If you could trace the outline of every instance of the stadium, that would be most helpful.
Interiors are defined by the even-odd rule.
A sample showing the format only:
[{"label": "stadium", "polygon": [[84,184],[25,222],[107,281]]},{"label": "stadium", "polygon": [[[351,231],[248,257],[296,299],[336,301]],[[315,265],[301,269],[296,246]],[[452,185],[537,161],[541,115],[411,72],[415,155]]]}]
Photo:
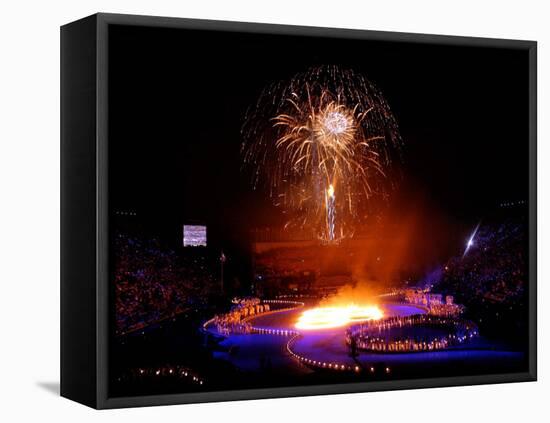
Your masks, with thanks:
[{"label": "stadium", "polygon": [[[484,223],[477,228],[474,241],[466,243],[467,255],[453,256],[413,287],[408,280],[386,286],[361,282],[353,269],[345,265],[353,245],[330,246],[285,240],[263,241],[253,248],[254,295],[232,295],[246,291],[221,279],[230,275],[231,255],[209,249],[206,235],[177,251],[163,250],[159,242],[146,242],[120,235],[118,244],[126,259],[118,262],[116,344],[124,360],[115,387],[126,392],[168,392],[172,390],[223,389],[234,386],[249,387],[265,386],[265,380],[278,385],[297,383],[333,383],[455,375],[482,371],[499,372],[523,368],[525,356],[520,335],[523,330],[520,316],[515,312],[525,295],[521,270],[515,256],[521,252],[523,232],[508,208],[500,209],[507,217],[502,224]],[[277,262],[287,269],[282,273],[266,265]],[[329,266],[323,255],[326,248],[333,259]],[[315,267],[316,255],[320,255],[324,266]],[[301,264],[296,267],[286,265],[290,260]],[[140,353],[127,358],[138,347]]]},{"label": "stadium", "polygon": [[[416,45],[390,47],[376,41],[369,42],[369,61],[336,40],[263,41],[253,56],[230,47],[247,41],[244,34],[227,34],[226,61],[235,67],[225,73],[206,47],[188,46],[187,56],[201,61],[200,73],[178,54],[183,39],[157,34],[146,40],[131,28],[112,28],[110,47],[121,71],[111,76],[109,176],[110,240],[109,392],[114,396],[144,395],[478,375],[525,372],[528,353],[528,181],[527,144],[528,131],[521,101],[528,89],[508,85],[508,80],[522,80],[524,62],[513,52],[443,52]],[[152,78],[156,83],[136,96],[135,87]],[[159,93],[170,92],[174,102],[160,101]],[[279,60],[272,51],[284,51],[287,60]],[[159,59],[144,63],[144,53]],[[494,101],[505,93],[511,101]],[[475,70],[461,64],[476,63]],[[453,63],[441,71],[441,63]]]}]

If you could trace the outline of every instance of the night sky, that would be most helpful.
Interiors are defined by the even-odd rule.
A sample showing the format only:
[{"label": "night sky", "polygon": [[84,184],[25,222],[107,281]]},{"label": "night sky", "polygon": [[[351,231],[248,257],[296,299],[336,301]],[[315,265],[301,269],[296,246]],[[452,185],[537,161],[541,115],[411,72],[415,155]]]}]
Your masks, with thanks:
[{"label": "night sky", "polygon": [[403,153],[403,177],[394,198],[401,208],[421,198],[426,208],[450,220],[465,224],[477,221],[503,201],[528,200],[528,52],[518,50],[345,40],[339,39],[223,33],[171,29],[114,26],[109,29],[109,82],[110,210],[132,210],[159,230],[188,221],[203,222],[209,224],[209,234],[222,243],[245,239],[248,228],[276,221],[277,214],[264,193],[251,191],[249,175],[242,170],[240,155],[240,130],[247,107],[255,102],[262,88],[274,81],[287,79],[311,66],[334,64],[361,72],[382,91],[397,119],[405,145]]}]

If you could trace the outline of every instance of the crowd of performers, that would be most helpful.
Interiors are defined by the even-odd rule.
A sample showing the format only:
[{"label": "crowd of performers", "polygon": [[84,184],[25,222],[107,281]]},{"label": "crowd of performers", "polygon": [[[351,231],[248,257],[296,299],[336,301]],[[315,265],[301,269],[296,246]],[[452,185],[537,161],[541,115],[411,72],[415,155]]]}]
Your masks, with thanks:
[{"label": "crowd of performers", "polygon": [[[378,320],[369,321],[351,326],[346,332],[346,342],[354,355],[357,350],[365,350],[375,352],[409,352],[432,351],[444,349],[461,344],[478,335],[478,328],[474,323],[462,319],[422,314],[407,316],[399,316]],[[405,337],[393,337],[392,332],[397,328],[404,328],[414,326],[429,328],[444,329],[449,332],[445,335],[430,335],[429,331],[422,335],[420,331],[413,336]]]},{"label": "crowd of performers", "polygon": [[217,315],[212,319],[210,323],[214,324],[218,332],[223,334],[238,333],[245,333],[247,334],[252,332],[252,326],[246,320],[247,318],[270,311],[270,307],[268,303],[262,304],[259,298],[253,297],[246,297],[242,298],[234,298],[232,302],[233,304],[229,312]]},{"label": "crowd of performers", "polygon": [[429,314],[438,316],[453,317],[458,317],[464,310],[464,306],[454,303],[454,297],[450,295],[446,295],[444,299],[442,294],[432,293],[428,290],[406,289],[404,295],[405,301],[411,304],[419,305],[428,310]]}]

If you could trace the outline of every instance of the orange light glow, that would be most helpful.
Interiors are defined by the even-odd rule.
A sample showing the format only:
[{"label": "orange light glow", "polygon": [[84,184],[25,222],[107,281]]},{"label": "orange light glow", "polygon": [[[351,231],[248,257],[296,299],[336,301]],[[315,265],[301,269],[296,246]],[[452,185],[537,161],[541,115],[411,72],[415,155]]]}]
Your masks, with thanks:
[{"label": "orange light glow", "polygon": [[345,326],[357,322],[369,320],[376,320],[383,317],[383,312],[378,306],[360,306],[353,304],[344,306],[340,306],[320,307],[307,310],[301,314],[295,326],[298,329],[309,330],[335,328]]}]

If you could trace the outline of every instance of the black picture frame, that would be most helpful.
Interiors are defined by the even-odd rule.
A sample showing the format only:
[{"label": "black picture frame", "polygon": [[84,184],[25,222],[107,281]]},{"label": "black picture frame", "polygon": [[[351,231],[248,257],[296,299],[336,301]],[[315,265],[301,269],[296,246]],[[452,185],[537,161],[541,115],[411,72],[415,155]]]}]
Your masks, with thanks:
[{"label": "black picture frame", "polygon": [[[61,395],[96,409],[284,397],[439,387],[533,381],[537,379],[537,204],[537,44],[533,41],[524,41],[326,28],[110,14],[99,13],[61,27]],[[529,311],[529,370],[523,373],[499,374],[391,381],[381,381],[302,387],[281,387],[264,389],[109,398],[108,388],[109,290],[108,252],[109,248],[108,175],[108,55],[109,25],[119,25],[245,32],[262,34],[301,35],[362,40],[372,40],[521,49],[527,51],[529,56]]]}]

